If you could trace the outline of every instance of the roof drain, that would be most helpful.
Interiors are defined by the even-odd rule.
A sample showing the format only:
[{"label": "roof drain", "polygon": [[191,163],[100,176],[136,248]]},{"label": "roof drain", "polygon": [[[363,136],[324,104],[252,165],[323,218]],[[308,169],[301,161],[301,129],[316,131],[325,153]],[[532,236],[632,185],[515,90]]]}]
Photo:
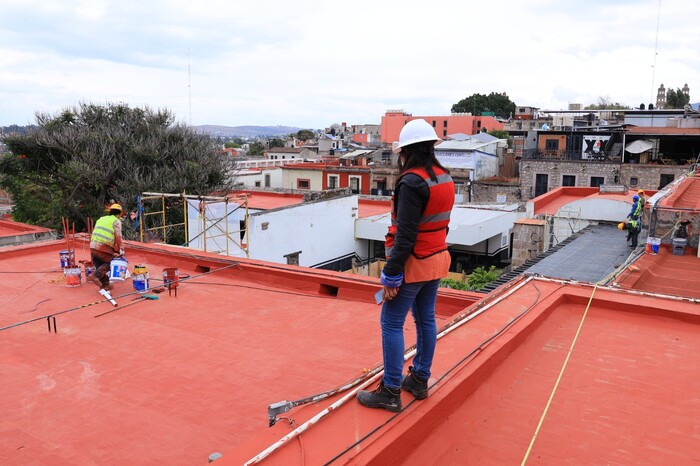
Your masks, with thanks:
[{"label": "roof drain", "polygon": [[[341,387],[310,397],[291,402],[286,400],[275,403],[268,407],[269,426],[273,426],[277,420],[276,416],[286,412],[297,406],[322,400],[360,384],[334,403],[326,408],[245,463],[246,466],[258,463],[288,442],[310,428],[324,417],[344,404],[356,394],[359,390],[364,388],[379,378],[383,371],[383,366],[380,365],[366,374],[351,381]],[[467,314],[463,313],[449,322],[446,327],[436,336],[438,340],[476,317],[511,295],[534,279],[534,276],[530,276],[516,284],[492,301],[488,302],[480,302],[481,307]],[[415,345],[404,354],[404,362],[416,353]]]},{"label": "roof drain", "polygon": [[322,295],[336,297],[338,294],[339,287],[330,285],[324,284],[320,284],[319,293],[320,294]]}]

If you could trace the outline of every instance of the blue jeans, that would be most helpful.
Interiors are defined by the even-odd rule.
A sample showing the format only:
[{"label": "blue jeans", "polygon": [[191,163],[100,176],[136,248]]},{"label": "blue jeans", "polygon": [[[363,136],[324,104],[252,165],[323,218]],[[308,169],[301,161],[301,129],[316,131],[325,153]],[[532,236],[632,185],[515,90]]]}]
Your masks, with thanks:
[{"label": "blue jeans", "polygon": [[419,377],[428,380],[436,345],[437,331],[435,316],[435,307],[437,292],[441,279],[431,281],[412,283],[405,283],[400,287],[397,295],[392,300],[383,302],[381,317],[382,341],[384,368],[383,382],[385,386],[392,389],[398,389],[401,385],[404,360],[404,342],[403,327],[409,309],[411,309],[416,327],[416,353],[413,363],[414,371]]}]

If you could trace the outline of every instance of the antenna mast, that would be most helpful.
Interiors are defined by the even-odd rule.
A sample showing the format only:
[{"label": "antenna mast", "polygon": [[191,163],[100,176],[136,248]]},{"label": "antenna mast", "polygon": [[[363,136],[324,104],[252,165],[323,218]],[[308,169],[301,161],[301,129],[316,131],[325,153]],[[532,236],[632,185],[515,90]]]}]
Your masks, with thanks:
[{"label": "antenna mast", "polygon": [[188,47],[188,87],[189,109],[189,125],[191,128],[192,124],[192,110],[191,89],[191,77],[190,56],[190,51]]},{"label": "antenna mast", "polygon": [[659,26],[660,20],[661,0],[659,0],[658,10],[657,15],[657,19],[656,36],[655,41],[654,54],[652,68],[652,77],[651,94],[651,98],[650,102],[653,102],[656,106],[656,102],[654,99],[654,93],[656,62],[658,46]]}]

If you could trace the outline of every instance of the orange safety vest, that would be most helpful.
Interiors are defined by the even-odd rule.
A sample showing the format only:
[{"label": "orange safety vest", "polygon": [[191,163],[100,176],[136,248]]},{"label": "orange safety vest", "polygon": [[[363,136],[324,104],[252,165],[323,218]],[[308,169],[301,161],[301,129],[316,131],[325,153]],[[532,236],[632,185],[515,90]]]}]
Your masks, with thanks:
[{"label": "orange safety vest", "polygon": [[[421,259],[431,256],[447,249],[446,239],[451,212],[455,196],[454,183],[450,175],[435,165],[433,169],[438,181],[432,181],[427,171],[423,168],[410,169],[403,173],[399,179],[409,173],[417,174],[426,182],[430,190],[429,199],[418,225],[418,234],[411,254]],[[395,195],[392,204],[391,225],[385,239],[385,248],[387,260],[391,253],[398,226],[397,213],[397,202]]]}]

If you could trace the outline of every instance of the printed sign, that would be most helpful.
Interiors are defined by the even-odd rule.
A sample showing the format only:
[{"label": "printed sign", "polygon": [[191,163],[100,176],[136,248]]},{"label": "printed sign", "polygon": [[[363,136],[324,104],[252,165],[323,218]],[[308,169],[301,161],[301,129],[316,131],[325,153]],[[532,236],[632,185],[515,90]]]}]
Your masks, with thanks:
[{"label": "printed sign", "polygon": [[610,139],[610,136],[590,135],[583,137],[582,155],[582,159],[587,160],[604,159],[604,150],[608,140]]},{"label": "printed sign", "polygon": [[473,152],[459,151],[444,151],[436,150],[435,153],[437,159],[444,167],[448,168],[475,169],[474,162],[475,158]]}]

